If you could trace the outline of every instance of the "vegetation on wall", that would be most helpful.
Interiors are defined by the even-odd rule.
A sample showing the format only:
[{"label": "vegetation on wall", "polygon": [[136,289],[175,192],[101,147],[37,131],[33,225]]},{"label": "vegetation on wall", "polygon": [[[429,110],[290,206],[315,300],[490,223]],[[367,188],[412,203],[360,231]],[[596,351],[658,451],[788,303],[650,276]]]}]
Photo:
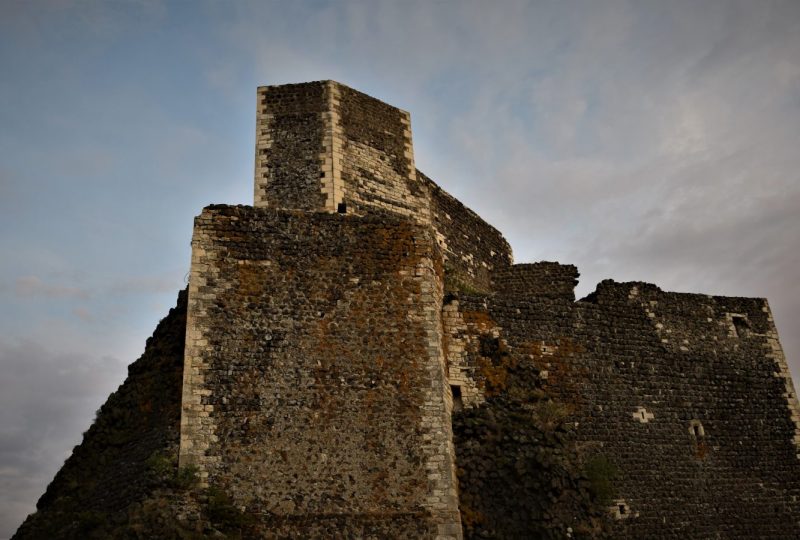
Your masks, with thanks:
[{"label": "vegetation on wall", "polygon": [[453,415],[454,444],[456,448],[462,522],[465,538],[599,538],[607,535],[609,523],[605,505],[613,490],[610,464],[595,459],[583,466],[571,435],[570,405],[554,400],[542,390],[538,370],[533,362],[511,351],[502,338],[488,332],[478,336],[475,351],[478,379],[484,386],[486,401],[477,407],[460,411]]}]

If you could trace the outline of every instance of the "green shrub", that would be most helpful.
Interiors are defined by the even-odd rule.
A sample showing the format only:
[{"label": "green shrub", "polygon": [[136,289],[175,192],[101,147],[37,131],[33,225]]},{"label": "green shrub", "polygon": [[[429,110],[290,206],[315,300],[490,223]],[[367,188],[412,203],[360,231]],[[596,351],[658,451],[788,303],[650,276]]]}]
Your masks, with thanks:
[{"label": "green shrub", "polygon": [[158,452],[156,452],[149,457],[146,462],[147,468],[154,477],[159,480],[167,480],[172,477],[176,468],[173,459],[166,455]]},{"label": "green shrub", "polygon": [[179,468],[176,473],[173,482],[173,487],[180,490],[187,490],[193,487],[197,484],[199,479],[198,475],[199,469],[193,465]]},{"label": "green shrub", "polygon": [[534,416],[539,422],[541,428],[548,431],[552,430],[562,424],[571,412],[569,407],[562,403],[549,399],[536,402],[534,406]]},{"label": "green shrub", "polygon": [[233,502],[226,492],[212,486],[208,491],[207,514],[212,524],[219,528],[224,532],[239,531],[253,522],[252,517],[234,506]]},{"label": "green shrub", "polygon": [[597,454],[587,460],[584,466],[584,472],[589,481],[589,488],[598,503],[605,505],[609,505],[615,493],[613,482],[618,474],[618,469],[606,456]]}]

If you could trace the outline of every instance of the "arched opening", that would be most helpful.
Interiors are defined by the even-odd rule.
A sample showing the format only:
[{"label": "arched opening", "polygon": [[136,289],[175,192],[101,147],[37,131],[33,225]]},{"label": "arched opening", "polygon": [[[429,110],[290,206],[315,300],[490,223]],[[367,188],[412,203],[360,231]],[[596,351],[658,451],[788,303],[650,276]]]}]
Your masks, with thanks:
[{"label": "arched opening", "polygon": [[705,433],[704,428],[702,424],[699,420],[691,420],[689,426],[689,431],[690,435],[699,440],[705,437]]}]

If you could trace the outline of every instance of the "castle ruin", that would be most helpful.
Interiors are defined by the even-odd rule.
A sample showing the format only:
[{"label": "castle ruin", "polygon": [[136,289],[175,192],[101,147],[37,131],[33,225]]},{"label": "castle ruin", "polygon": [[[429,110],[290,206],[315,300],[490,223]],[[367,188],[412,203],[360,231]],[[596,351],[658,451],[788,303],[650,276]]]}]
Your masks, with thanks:
[{"label": "castle ruin", "polygon": [[[665,292],[650,283],[602,281],[593,294],[576,302],[577,268],[553,262],[515,264],[504,236],[415,168],[409,113],[333,81],[258,88],[254,206],[209,205],[195,220],[188,297],[172,324],[185,330],[185,350],[170,353],[181,369],[170,371],[170,402],[162,405],[163,423],[131,424],[132,436],[113,451],[129,460],[100,474],[98,485],[121,484],[155,452],[177,453],[181,467],[197,470],[198,488],[221,490],[239,512],[255,518],[260,538],[527,538],[546,533],[552,537],[679,538],[792,538],[800,532],[800,409],[767,300]],[[16,538],[35,538],[35,525],[57,501],[84,450],[76,450]],[[124,496],[91,495],[109,507],[122,508],[147,497],[143,486]],[[147,391],[144,368],[132,372],[116,399]]]}]

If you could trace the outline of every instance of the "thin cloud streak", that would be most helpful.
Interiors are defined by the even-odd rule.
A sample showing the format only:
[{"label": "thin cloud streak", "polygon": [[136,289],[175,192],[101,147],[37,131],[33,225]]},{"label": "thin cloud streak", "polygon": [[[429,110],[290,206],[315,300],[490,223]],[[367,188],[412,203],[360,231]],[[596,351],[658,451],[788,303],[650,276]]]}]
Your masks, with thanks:
[{"label": "thin cloud streak", "polygon": [[15,292],[18,297],[42,297],[51,299],[70,298],[89,299],[90,296],[88,291],[76,287],[50,284],[43,282],[38,276],[24,276],[17,279],[15,285]]}]

